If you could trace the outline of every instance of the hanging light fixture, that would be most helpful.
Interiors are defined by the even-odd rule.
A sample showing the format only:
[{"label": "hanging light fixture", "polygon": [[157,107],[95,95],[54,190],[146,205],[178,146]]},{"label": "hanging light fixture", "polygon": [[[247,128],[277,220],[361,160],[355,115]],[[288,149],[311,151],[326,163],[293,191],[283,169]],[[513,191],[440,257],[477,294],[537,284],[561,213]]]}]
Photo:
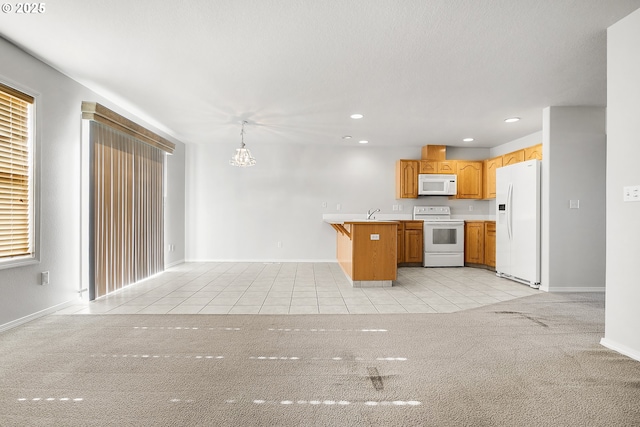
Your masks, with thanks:
[{"label": "hanging light fixture", "polygon": [[256,164],[256,160],[252,156],[249,150],[245,148],[244,137],[244,125],[248,123],[247,121],[242,121],[241,138],[241,143],[240,148],[236,149],[235,154],[229,162],[231,166],[246,167],[252,166]]}]

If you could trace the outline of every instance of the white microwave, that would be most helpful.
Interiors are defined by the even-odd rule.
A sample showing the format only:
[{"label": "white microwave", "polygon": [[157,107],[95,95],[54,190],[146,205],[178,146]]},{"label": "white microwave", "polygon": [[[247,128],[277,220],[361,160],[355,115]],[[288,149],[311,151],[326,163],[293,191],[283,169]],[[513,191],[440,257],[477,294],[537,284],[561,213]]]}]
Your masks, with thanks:
[{"label": "white microwave", "polygon": [[418,174],[418,195],[445,195],[449,196],[457,194],[457,176],[454,174]]}]

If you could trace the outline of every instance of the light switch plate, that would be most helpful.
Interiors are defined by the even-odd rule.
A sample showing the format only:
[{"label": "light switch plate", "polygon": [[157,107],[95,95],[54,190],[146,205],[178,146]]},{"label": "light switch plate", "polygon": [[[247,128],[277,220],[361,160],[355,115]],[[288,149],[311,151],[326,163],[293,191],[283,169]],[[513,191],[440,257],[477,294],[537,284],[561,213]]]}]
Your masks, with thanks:
[{"label": "light switch plate", "polygon": [[379,234],[371,234],[370,236],[370,240],[374,241],[375,240],[380,240],[380,238]]},{"label": "light switch plate", "polygon": [[579,209],[580,205],[579,204],[579,200],[570,200],[569,203],[569,208],[572,209]]}]

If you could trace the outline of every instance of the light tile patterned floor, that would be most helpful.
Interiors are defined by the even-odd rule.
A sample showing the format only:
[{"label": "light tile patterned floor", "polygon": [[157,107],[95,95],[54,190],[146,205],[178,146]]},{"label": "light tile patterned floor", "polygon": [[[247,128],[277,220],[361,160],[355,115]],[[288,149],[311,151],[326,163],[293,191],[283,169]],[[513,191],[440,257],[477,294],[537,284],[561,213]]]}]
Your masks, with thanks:
[{"label": "light tile patterned floor", "polygon": [[230,263],[186,263],[167,270],[162,274],[92,302],[82,302],[59,311],[58,314],[364,314],[387,313],[450,313],[534,294],[540,292],[525,285],[496,277],[495,273],[481,269],[463,267],[453,268],[433,268],[407,267],[398,269],[398,279],[391,288],[352,288],[337,263]]}]

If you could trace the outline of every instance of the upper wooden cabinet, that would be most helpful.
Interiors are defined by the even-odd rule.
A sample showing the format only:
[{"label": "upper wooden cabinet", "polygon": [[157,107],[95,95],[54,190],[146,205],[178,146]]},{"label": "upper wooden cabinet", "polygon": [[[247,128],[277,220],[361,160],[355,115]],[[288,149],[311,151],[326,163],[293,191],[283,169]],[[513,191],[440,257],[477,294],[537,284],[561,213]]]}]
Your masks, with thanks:
[{"label": "upper wooden cabinet", "polygon": [[464,199],[483,199],[483,161],[457,161],[457,198]]},{"label": "upper wooden cabinet", "polygon": [[438,162],[434,160],[422,160],[420,161],[419,172],[421,174],[436,174],[438,169]]},{"label": "upper wooden cabinet", "polygon": [[440,161],[437,163],[438,167],[438,174],[456,174],[457,172],[457,163],[459,163],[455,160],[448,160],[444,161]]},{"label": "upper wooden cabinet", "polygon": [[436,160],[420,160],[419,173],[424,174],[455,174],[457,170],[457,160],[434,161]]},{"label": "upper wooden cabinet", "polygon": [[483,198],[489,199],[496,197],[496,169],[503,166],[503,156],[499,156],[483,161]]},{"label": "upper wooden cabinet", "polygon": [[524,161],[525,157],[525,151],[526,150],[523,149],[508,153],[502,156],[503,158],[503,166],[506,166]]},{"label": "upper wooden cabinet", "polygon": [[534,159],[541,160],[542,160],[542,143],[537,145],[525,148],[524,157],[525,161]]},{"label": "upper wooden cabinet", "polygon": [[514,151],[503,155],[482,161],[444,160],[446,152],[446,146],[423,146],[422,151],[422,160],[398,160],[396,167],[396,199],[418,198],[418,174],[458,174],[458,190],[456,198],[465,199],[491,199],[496,197],[496,188],[495,172],[497,168],[533,159],[542,160],[542,144],[533,146]]},{"label": "upper wooden cabinet", "polygon": [[409,198],[418,198],[418,184],[419,160],[398,160],[396,164],[396,199]]},{"label": "upper wooden cabinet", "polygon": [[421,157],[422,160],[427,160],[444,161],[446,158],[446,145],[427,145],[423,147],[422,146]]}]

